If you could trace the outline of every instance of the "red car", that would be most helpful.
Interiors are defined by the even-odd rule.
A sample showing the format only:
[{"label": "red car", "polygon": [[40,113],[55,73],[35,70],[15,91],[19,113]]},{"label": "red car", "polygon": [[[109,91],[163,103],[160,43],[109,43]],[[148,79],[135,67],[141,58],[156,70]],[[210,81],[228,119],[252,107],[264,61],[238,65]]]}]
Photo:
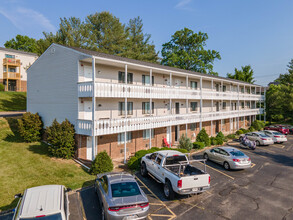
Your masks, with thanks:
[{"label": "red car", "polygon": [[266,127],[265,126],[264,130],[274,130],[280,132],[281,132],[281,133],[286,135],[289,134],[289,129],[281,125],[271,125]]}]

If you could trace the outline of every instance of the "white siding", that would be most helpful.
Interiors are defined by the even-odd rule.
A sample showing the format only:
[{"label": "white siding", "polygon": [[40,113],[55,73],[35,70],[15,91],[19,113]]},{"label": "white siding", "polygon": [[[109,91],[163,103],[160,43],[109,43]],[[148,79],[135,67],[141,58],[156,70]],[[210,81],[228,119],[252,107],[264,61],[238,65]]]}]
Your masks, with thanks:
[{"label": "white siding", "polygon": [[[75,124],[76,120],[78,117],[78,98],[77,94],[78,68],[78,61],[86,57],[81,54],[70,49],[68,49],[58,45],[52,45],[31,67],[28,71],[27,98],[27,111],[34,113],[38,112],[42,118],[45,126],[50,126],[55,117],[60,122],[67,118],[71,123]],[[54,53],[50,53],[52,48],[56,49]]]}]

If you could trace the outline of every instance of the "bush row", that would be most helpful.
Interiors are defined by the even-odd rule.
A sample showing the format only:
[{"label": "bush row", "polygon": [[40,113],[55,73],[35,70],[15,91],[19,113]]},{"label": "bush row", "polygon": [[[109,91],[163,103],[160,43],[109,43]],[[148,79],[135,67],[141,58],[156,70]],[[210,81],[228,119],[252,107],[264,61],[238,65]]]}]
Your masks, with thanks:
[{"label": "bush row", "polygon": [[238,135],[245,134],[249,132],[262,130],[265,126],[265,123],[261,121],[255,120],[248,129],[240,128],[237,132],[236,130],[236,135]]}]

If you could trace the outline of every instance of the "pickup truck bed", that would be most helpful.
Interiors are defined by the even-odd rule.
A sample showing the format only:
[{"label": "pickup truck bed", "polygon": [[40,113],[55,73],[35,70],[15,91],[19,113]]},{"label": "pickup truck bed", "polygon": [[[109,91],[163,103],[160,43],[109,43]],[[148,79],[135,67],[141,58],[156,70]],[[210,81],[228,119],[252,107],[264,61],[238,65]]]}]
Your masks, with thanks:
[{"label": "pickup truck bed", "polygon": [[182,165],[181,168],[182,169],[179,174],[180,166],[181,165],[174,165],[166,167],[166,169],[178,176],[182,176],[180,177],[195,175],[205,174],[205,172],[195,167],[188,164],[186,165]]}]

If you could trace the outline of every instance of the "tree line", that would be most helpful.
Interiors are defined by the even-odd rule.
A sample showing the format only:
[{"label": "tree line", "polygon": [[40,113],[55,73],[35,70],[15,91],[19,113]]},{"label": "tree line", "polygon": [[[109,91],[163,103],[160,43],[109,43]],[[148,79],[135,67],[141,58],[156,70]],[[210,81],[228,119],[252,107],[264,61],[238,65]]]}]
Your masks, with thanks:
[{"label": "tree line", "polygon": [[[139,17],[131,19],[125,24],[121,23],[119,19],[109,12],[105,12],[90,14],[83,20],[76,17],[60,18],[59,28],[56,33],[43,32],[43,37],[37,40],[28,36],[18,35],[14,38],[7,41],[4,45],[7,48],[15,49],[35,53],[41,55],[52,43],[56,43],[67,46],[77,47],[124,57],[150,62],[197,72],[218,75],[218,73],[213,70],[214,62],[221,59],[219,51],[207,49],[208,34],[201,32],[196,33],[192,30],[185,28],[177,31],[172,35],[170,40],[162,45],[161,58],[155,49],[155,45],[151,40],[151,35],[143,32],[143,20]],[[239,70],[235,68],[235,74],[227,74],[227,78],[238,79],[247,82],[253,83],[253,69],[248,65]]]}]

